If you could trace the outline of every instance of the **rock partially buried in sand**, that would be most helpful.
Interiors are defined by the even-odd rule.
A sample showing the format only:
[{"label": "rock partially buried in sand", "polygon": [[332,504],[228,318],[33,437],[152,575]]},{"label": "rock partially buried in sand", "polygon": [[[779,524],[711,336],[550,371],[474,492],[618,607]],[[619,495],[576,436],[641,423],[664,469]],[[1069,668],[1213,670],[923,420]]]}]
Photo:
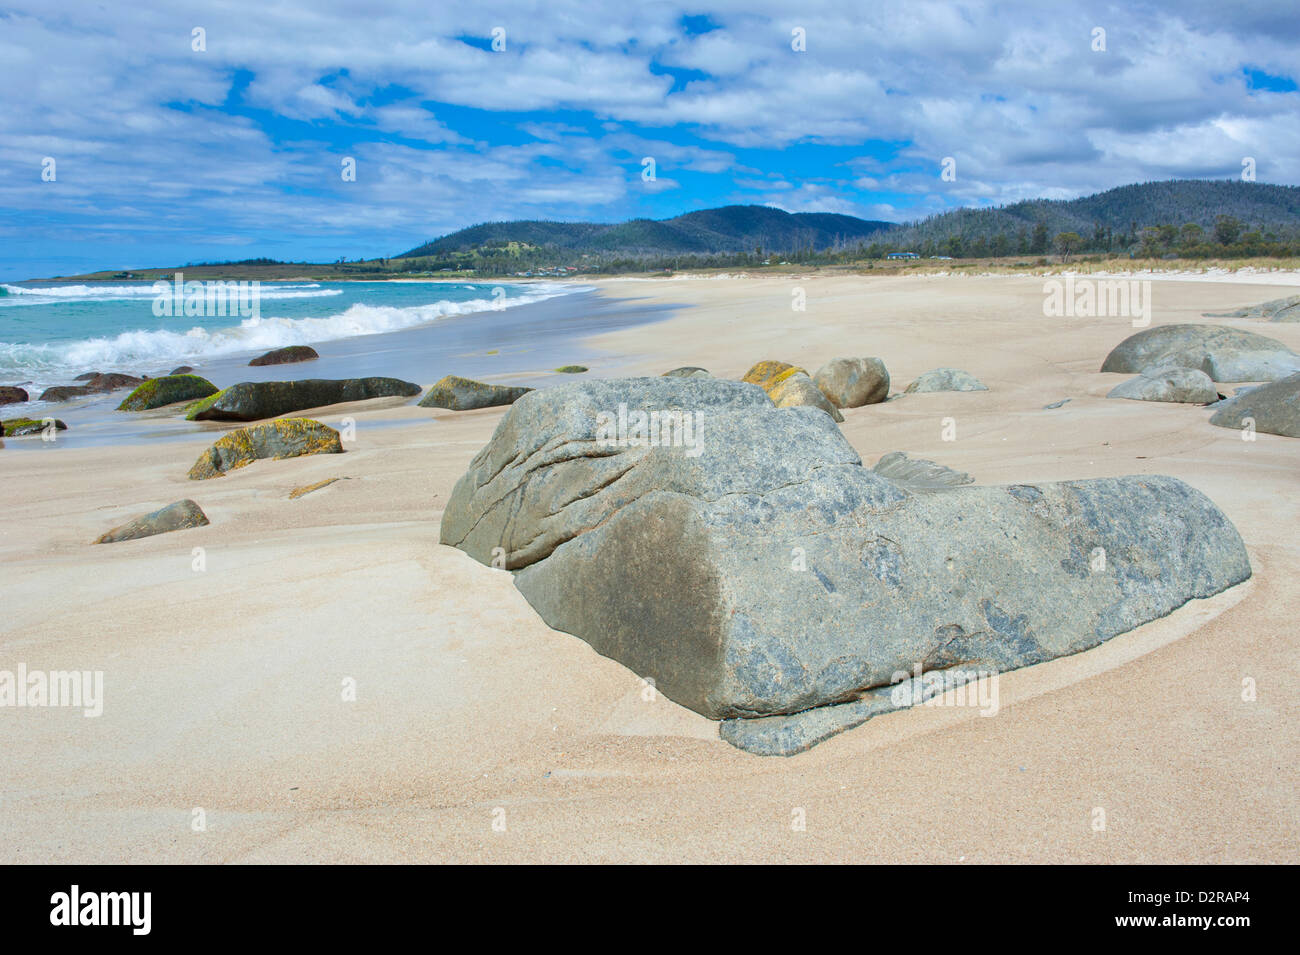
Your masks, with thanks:
[{"label": "rock partially buried in sand", "polygon": [[1101,367],[1102,372],[1140,373],[1150,368],[1182,367],[1201,371],[1215,382],[1272,381],[1300,371],[1300,357],[1281,342],[1256,333],[1219,325],[1176,324],[1156,326],[1128,337],[1110,352]]},{"label": "rock partially buried in sand", "polygon": [[663,377],[681,377],[690,378],[692,377],[705,378],[713,377],[706,369],[694,366],[682,366],[663,373]]},{"label": "rock partially buried in sand", "polygon": [[555,372],[565,374],[575,374],[584,373],[589,370],[586,366],[576,365],[566,365],[554,369]]},{"label": "rock partially buried in sand", "polygon": [[827,400],[804,369],[776,360],[766,360],[755,363],[741,380],[761,387],[776,407],[790,407],[807,406],[817,408],[839,423],[844,420],[838,409]]},{"label": "rock partially buried in sand", "polygon": [[526,387],[488,384],[454,375],[447,375],[431,387],[429,391],[418,403],[420,407],[433,407],[459,411],[513,404],[520,397],[533,389]]},{"label": "rock partially buried in sand", "polygon": [[823,365],[814,376],[814,382],[830,403],[839,408],[854,408],[881,402],[888,396],[890,377],[882,360],[874,357],[861,358],[837,358]]},{"label": "rock partially buried in sand", "polygon": [[312,347],[303,345],[293,345],[274,349],[254,358],[248,362],[248,366],[262,366],[304,362],[318,359],[319,355]]},{"label": "rock partially buried in sand", "polygon": [[1193,369],[1173,367],[1160,369],[1151,369],[1134,378],[1119,384],[1108,393],[1107,397],[1147,401],[1207,404],[1217,401],[1219,396],[1214,382],[1203,372]]},{"label": "rock partially buried in sand", "polygon": [[1223,313],[1204,313],[1206,317],[1228,317],[1262,319],[1274,322],[1300,322],[1300,294],[1289,297],[1267,301],[1258,305],[1245,307]]},{"label": "rock partially buried in sand", "polygon": [[975,478],[964,472],[960,472],[926,459],[910,458],[905,452],[897,451],[883,455],[872,469],[877,474],[910,491],[917,492],[937,491],[972,483]]},{"label": "rock partially buried in sand", "polygon": [[[827,713],[823,707],[854,702],[920,669],[1007,670],[1078,652],[1248,578],[1251,569],[1240,536],[1205,496],[1172,477],[1146,476],[1005,487],[951,486],[920,494],[866,467],[827,416],[809,407],[775,409],[755,387],[717,380],[651,378],[592,382],[531,393],[515,403],[454,489],[441,522],[441,540],[490,565],[503,553],[519,590],[550,626],[576,635],[655,685],[671,699],[713,719],[783,718],[781,733],[726,731],[728,740],[759,752],[793,753],[873,715],[870,707]],[[621,406],[631,413],[690,413],[697,424],[695,444],[602,441],[601,421]]]},{"label": "rock partially buried in sand", "polygon": [[0,386],[0,404],[23,403],[27,402],[29,398],[28,392],[23,388],[15,386]]},{"label": "rock partially buried in sand", "polygon": [[347,478],[333,477],[308,485],[293,488],[288,496],[291,501]]},{"label": "rock partially buried in sand", "polygon": [[949,367],[942,367],[924,373],[906,387],[905,393],[954,392],[988,391],[987,387],[976,378],[963,370]]},{"label": "rock partially buried in sand", "polygon": [[379,397],[411,397],[421,392],[419,385],[393,378],[370,377],[355,379],[309,379],[294,381],[244,382],[232,386],[189,407],[186,413],[187,420],[249,421],[275,417],[312,408]]},{"label": "rock partially buried in sand", "polygon": [[47,427],[46,421],[50,422],[49,427],[54,430],[67,430],[67,425],[60,419],[50,419],[38,420],[24,417],[20,418],[8,419],[2,423],[3,437],[17,437],[41,434]]},{"label": "rock partially buried in sand", "polygon": [[200,376],[185,374],[162,377],[148,380],[136,387],[118,407],[118,411],[143,411],[180,402],[204,398],[217,393],[218,389],[210,382]]},{"label": "rock partially buried in sand", "polygon": [[169,374],[173,376],[192,373],[194,370],[191,366],[183,365],[172,370]]},{"label": "rock partially buried in sand", "polygon": [[203,453],[189,471],[189,479],[196,480],[215,478],[264,458],[280,459],[320,453],[343,453],[339,432],[315,420],[300,418],[285,418],[229,432]]},{"label": "rock partially buried in sand", "polygon": [[1221,404],[1210,420],[1211,424],[1227,428],[1244,428],[1250,420],[1255,431],[1296,438],[1300,438],[1300,373],[1241,392]]},{"label": "rock partially buried in sand", "polygon": [[94,543],[100,544],[126,541],[178,530],[207,525],[211,523],[198,505],[192,500],[184,499],[145,515],[134,519],[100,536]]}]

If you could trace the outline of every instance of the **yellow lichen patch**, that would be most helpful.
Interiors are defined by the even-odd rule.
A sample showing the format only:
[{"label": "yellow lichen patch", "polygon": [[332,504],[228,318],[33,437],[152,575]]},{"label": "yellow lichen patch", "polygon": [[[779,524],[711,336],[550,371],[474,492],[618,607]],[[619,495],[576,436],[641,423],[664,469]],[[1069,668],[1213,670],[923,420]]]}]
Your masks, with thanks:
[{"label": "yellow lichen patch", "polygon": [[280,459],[318,453],[342,453],[342,447],[339,432],[317,421],[303,418],[285,418],[234,430],[223,436],[201,455],[189,472],[190,479],[200,480],[217,477],[263,458]]},{"label": "yellow lichen patch", "polygon": [[327,486],[342,479],[338,477],[330,478],[311,484],[294,488],[289,495],[289,499],[295,499]]},{"label": "yellow lichen patch", "polygon": [[742,381],[756,384],[768,391],[780,379],[791,373],[805,370],[778,360],[765,360],[757,363],[743,376]]}]

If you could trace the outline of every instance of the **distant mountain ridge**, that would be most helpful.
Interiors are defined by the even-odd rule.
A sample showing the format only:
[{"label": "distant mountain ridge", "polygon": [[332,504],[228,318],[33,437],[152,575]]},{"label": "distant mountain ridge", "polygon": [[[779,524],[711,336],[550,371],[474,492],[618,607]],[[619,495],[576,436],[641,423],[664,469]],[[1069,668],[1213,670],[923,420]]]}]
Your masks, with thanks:
[{"label": "distant mountain ridge", "polygon": [[956,236],[969,240],[1003,234],[1012,236],[1043,223],[1049,235],[1067,231],[1089,236],[1099,228],[1114,234],[1134,235],[1143,229],[1167,224],[1179,227],[1192,222],[1209,231],[1219,215],[1234,216],[1250,228],[1293,233],[1300,229],[1300,188],[1234,180],[1169,180],[1128,185],[1072,200],[1028,200],[997,208],[964,208],[941,213],[919,221],[901,224],[877,236],[877,240],[902,246],[944,242]]},{"label": "distant mountain ridge", "polygon": [[791,213],[765,206],[735,205],[686,213],[666,220],[636,219],[621,223],[563,222],[532,220],[486,223],[466,228],[418,246],[396,258],[445,255],[514,242],[581,253],[630,255],[707,254],[762,250],[777,253],[811,249],[819,250],[859,241],[896,224],[831,213]]},{"label": "distant mountain ridge", "polygon": [[394,258],[441,257],[478,253],[491,255],[513,243],[568,256],[584,254],[603,259],[615,257],[631,260],[670,256],[703,256],[740,253],[785,254],[853,249],[870,243],[902,250],[918,248],[937,252],[955,239],[968,242],[1006,237],[1011,252],[1017,251],[1015,239],[1042,227],[1049,237],[1067,231],[1090,237],[1104,232],[1107,249],[1137,244],[1141,230],[1150,227],[1194,223],[1209,231],[1220,215],[1234,216],[1248,229],[1300,235],[1300,187],[1226,180],[1171,180],[1128,185],[1072,200],[1027,200],[1001,207],[956,209],[918,221],[895,223],[830,213],[790,213],[767,206],[735,205],[697,211],[662,220],[636,219],[620,223],[571,222],[524,220],[477,224],[428,242]]}]

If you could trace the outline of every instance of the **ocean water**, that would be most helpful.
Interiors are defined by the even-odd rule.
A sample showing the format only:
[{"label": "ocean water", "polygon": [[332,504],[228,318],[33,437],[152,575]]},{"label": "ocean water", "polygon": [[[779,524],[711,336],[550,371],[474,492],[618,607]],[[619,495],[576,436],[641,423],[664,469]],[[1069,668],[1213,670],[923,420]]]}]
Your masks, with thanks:
[{"label": "ocean water", "polygon": [[[675,307],[616,297],[573,283],[499,284],[442,283],[278,283],[261,286],[260,317],[155,316],[152,284],[118,282],[84,286],[37,283],[5,286],[0,301],[0,384],[21,384],[34,400],[0,407],[0,417],[59,418],[69,426],[50,442],[35,436],[4,440],[7,450],[49,451],[126,442],[182,439],[231,426],[185,421],[177,406],[138,413],[116,411],[127,389],[54,403],[35,400],[45,386],[73,384],[75,376],[90,371],[114,371],[157,376],[185,363],[221,389],[242,381],[391,376],[426,386],[448,374],[541,388],[575,380],[553,369],[566,364],[589,365],[591,377],[625,374],[639,356],[602,352],[585,342],[591,336],[669,318]],[[249,358],[285,344],[310,344],[319,354],[317,361],[250,368]],[[386,426],[397,421],[371,417],[366,427]],[[684,353],[674,364],[693,364],[694,355]]]},{"label": "ocean water", "polygon": [[575,285],[433,282],[301,282],[265,283],[223,304],[179,296],[162,294],[151,281],[83,284],[33,283],[0,284],[0,384],[32,383],[23,387],[34,394],[91,370],[156,375],[184,363],[200,369],[219,360],[254,355],[283,345],[320,343],[389,333],[425,326],[456,316],[507,309],[579,291]]}]

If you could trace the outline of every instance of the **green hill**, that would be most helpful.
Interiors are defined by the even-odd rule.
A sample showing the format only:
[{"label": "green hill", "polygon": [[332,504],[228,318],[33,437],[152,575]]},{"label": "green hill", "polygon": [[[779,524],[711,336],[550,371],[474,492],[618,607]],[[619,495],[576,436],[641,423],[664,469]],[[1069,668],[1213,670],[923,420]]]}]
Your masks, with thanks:
[{"label": "green hill", "polygon": [[580,254],[633,257],[751,252],[758,248],[773,253],[827,249],[868,237],[895,224],[843,215],[816,213],[791,213],[763,206],[729,206],[693,212],[664,220],[639,219],[617,224],[552,222],[531,220],[479,224],[431,241],[402,254],[399,258],[432,257],[496,248],[512,242]]}]

